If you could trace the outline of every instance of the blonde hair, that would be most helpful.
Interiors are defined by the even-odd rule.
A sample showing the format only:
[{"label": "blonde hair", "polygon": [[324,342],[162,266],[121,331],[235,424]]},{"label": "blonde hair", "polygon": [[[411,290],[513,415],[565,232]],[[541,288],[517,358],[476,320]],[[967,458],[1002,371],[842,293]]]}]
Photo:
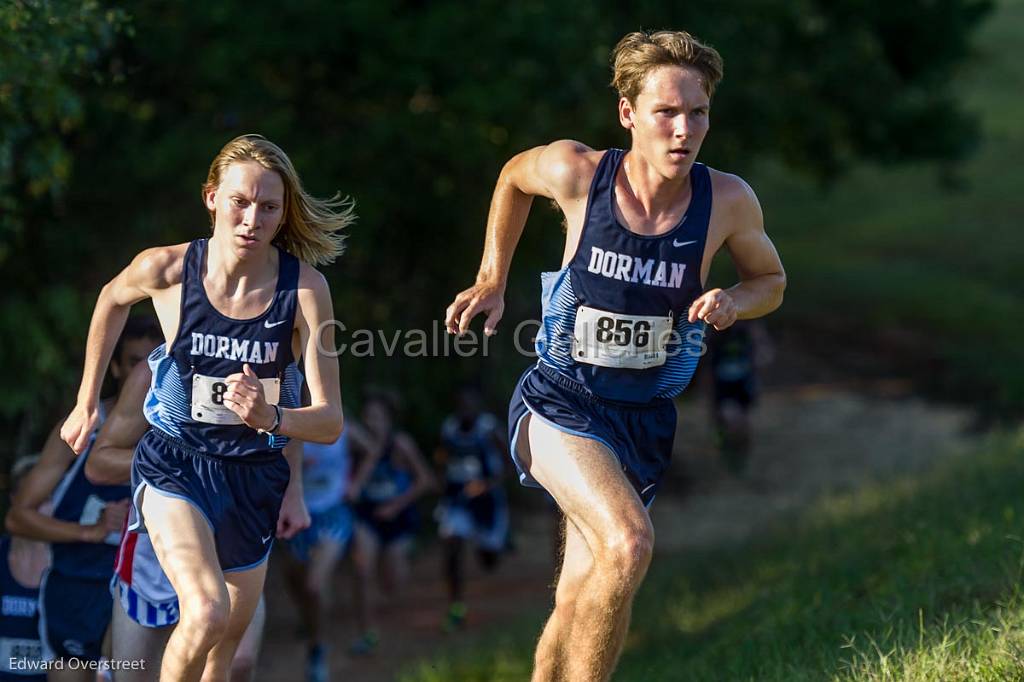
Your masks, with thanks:
[{"label": "blonde hair", "polygon": [[668,65],[693,68],[700,73],[704,90],[710,99],[723,75],[723,64],[721,56],[714,48],[704,44],[685,31],[659,31],[655,32],[633,32],[622,38],[613,50],[611,58],[614,72],[611,85],[634,106],[648,75],[655,68]]},{"label": "blonde hair", "polygon": [[[343,253],[345,236],[339,233],[355,221],[354,202],[338,193],[328,199],[318,199],[305,192],[298,175],[289,158],[281,148],[257,133],[238,136],[226,144],[211,163],[207,179],[202,188],[203,196],[219,186],[224,172],[233,163],[251,161],[278,173],[285,187],[282,223],[273,243],[311,265],[329,264]],[[211,224],[214,220],[214,212],[210,210]]]}]

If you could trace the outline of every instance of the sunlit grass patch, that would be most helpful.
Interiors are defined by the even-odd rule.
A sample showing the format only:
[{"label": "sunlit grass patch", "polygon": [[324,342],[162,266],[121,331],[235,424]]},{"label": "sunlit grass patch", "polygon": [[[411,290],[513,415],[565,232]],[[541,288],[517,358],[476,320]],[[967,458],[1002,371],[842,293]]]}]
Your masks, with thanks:
[{"label": "sunlit grass patch", "polygon": [[[746,546],[715,552],[666,553],[658,556],[636,602],[632,627],[615,680],[780,680],[993,680],[1024,679],[1018,671],[1024,639],[1024,601],[1019,588],[1024,577],[1024,495],[1024,445],[1020,434],[1000,434],[924,476],[879,482],[857,491],[826,497],[770,534]],[[477,649],[450,652],[409,672],[404,681],[525,679],[529,675],[533,645],[544,615],[538,612]]]}]

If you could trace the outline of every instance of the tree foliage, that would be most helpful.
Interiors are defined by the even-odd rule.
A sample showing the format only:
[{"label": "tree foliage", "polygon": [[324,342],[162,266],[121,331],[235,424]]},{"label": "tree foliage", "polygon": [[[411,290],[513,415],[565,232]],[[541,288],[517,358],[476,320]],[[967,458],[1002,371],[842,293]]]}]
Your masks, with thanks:
[{"label": "tree foliage", "polygon": [[0,264],[8,253],[8,243],[24,229],[27,215],[37,200],[58,200],[69,178],[72,160],[67,138],[81,125],[83,117],[82,89],[87,79],[102,78],[99,62],[103,51],[110,47],[115,36],[124,26],[126,18],[123,10],[103,8],[96,0],[15,0],[0,5],[0,204]]},{"label": "tree foliage", "polygon": [[[76,354],[68,352],[67,343],[81,339],[82,324],[88,324],[87,299],[80,294],[76,267],[80,264],[66,248],[50,252],[49,245],[63,238],[57,227],[70,209],[64,202],[74,160],[75,134],[84,122],[87,94],[97,83],[112,84],[114,72],[103,56],[127,25],[126,12],[91,0],[11,0],[0,4],[0,270],[5,294],[0,305],[0,355],[5,361],[1,415],[8,426],[14,417],[31,417],[39,406],[52,406],[58,399],[58,391],[67,390],[70,366]],[[21,421],[19,448],[33,430],[33,422]]]},{"label": "tree foliage", "polygon": [[[13,419],[39,396],[39,381],[53,387],[47,402],[76,382],[87,318],[99,287],[144,246],[194,238],[208,229],[197,191],[215,151],[235,134],[260,131],[288,150],[310,190],[321,195],[339,190],[356,198],[360,218],[343,259],[326,271],[335,295],[337,317],[350,329],[430,329],[453,294],[473,280],[489,197],[502,163],[517,151],[558,138],[573,137],[596,147],[629,145],[617,123],[607,55],[627,30],[684,27],[721,50],[727,70],[712,110],[713,129],[701,157],[711,165],[742,173],[753,158],[771,155],[822,179],[836,179],[853,161],[951,160],[967,155],[978,132],[949,86],[951,73],[969,56],[970,33],[989,7],[987,0],[915,0],[880,5],[867,0],[670,3],[659,1],[568,3],[544,2],[365,0],[265,4],[233,0],[205,3],[144,3],[132,7],[134,36],[118,31],[124,14],[97,5],[38,1],[0,12],[0,18],[19,16],[14,39],[27,70],[37,52],[49,49],[57,66],[45,72],[50,113],[37,116],[29,105],[1,105],[17,113],[18,149],[31,140],[32,155],[4,151],[4,198],[19,211],[60,187],[64,206],[36,214],[30,238],[11,239],[3,283],[24,295],[2,309],[5,333],[26,327],[45,331],[24,336],[3,356],[23,369],[3,376],[4,389],[18,397],[3,408]],[[516,259],[504,331],[487,359],[342,358],[343,380],[350,387],[371,380],[402,384],[423,425],[443,408],[443,391],[458,380],[481,375],[504,391],[511,377],[529,362],[512,351],[511,332],[518,318],[537,314],[536,270],[555,267],[561,250],[557,214],[536,206],[538,227],[528,230]],[[104,49],[124,78],[85,82]],[[37,91],[33,79],[4,73],[0,93]],[[44,32],[45,12],[74,19],[57,21],[65,33]]]}]

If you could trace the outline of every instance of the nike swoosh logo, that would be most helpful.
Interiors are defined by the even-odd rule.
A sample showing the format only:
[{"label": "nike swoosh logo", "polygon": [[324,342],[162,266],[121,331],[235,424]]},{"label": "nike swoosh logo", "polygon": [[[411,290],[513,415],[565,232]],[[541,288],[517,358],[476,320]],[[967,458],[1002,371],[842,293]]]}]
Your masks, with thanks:
[{"label": "nike swoosh logo", "polygon": [[680,247],[685,246],[696,243],[696,240],[692,240],[683,242],[678,242],[680,241],[673,240],[673,246],[676,247]]},{"label": "nike swoosh logo", "polygon": [[268,319],[264,324],[265,328],[270,329],[285,323],[287,321],[285,320],[271,323]]},{"label": "nike swoosh logo", "polygon": [[261,538],[263,544],[265,544],[272,538],[273,534],[271,534],[263,538]]}]

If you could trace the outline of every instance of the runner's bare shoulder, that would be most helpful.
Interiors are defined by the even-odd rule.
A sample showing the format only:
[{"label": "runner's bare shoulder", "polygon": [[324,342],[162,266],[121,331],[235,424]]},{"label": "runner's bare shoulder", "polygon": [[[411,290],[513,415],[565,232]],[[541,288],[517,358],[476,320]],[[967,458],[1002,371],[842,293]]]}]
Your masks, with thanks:
[{"label": "runner's bare shoulder", "polygon": [[323,273],[313,266],[300,260],[297,287],[297,307],[295,319],[295,329],[321,329],[321,324],[331,318],[333,313],[333,305],[330,293],[329,285]]},{"label": "runner's bare shoulder", "polygon": [[709,168],[715,205],[717,209],[723,209],[727,213],[738,217],[745,216],[755,211],[760,212],[759,203],[753,190],[747,182],[737,175]]},{"label": "runner's bare shoulder", "polygon": [[149,248],[139,253],[125,271],[129,279],[128,284],[147,291],[162,290],[181,283],[183,273],[184,257],[190,243],[186,243]]},{"label": "runner's bare shoulder", "polygon": [[312,265],[300,260],[299,265],[298,287],[300,291],[306,290],[315,293],[313,294],[329,291],[329,286],[323,273]]},{"label": "runner's bare shoulder", "polygon": [[563,139],[551,143],[543,147],[536,161],[536,170],[557,198],[575,198],[588,193],[595,171],[605,151],[596,151],[584,144],[575,140]]}]

